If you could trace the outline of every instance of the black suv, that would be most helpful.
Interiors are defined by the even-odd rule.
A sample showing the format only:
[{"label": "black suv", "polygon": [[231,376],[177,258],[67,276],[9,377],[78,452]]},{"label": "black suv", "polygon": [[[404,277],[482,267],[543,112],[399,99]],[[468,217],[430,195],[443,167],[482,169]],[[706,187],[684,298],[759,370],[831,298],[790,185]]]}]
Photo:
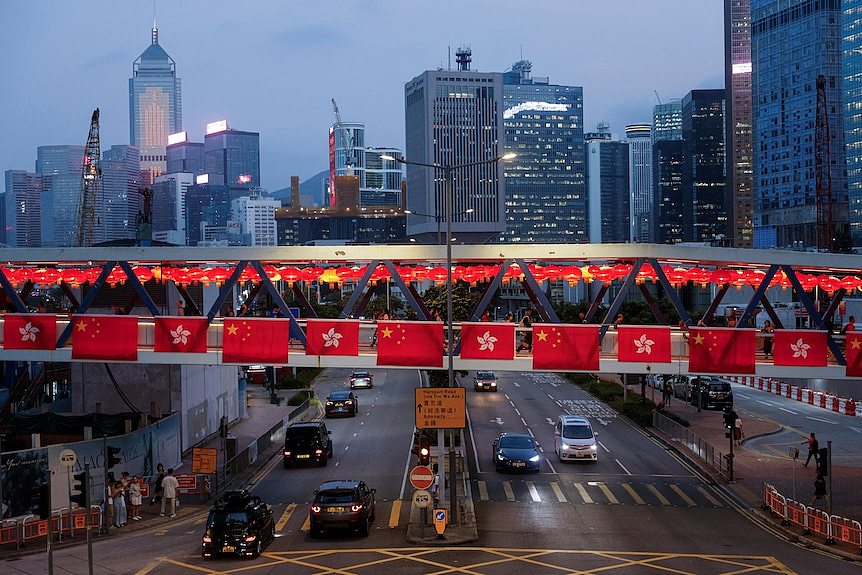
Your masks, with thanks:
[{"label": "black suv", "polygon": [[202,554],[204,558],[223,553],[254,557],[259,556],[264,546],[275,539],[275,524],[272,516],[272,512],[260,497],[250,495],[247,490],[227,491],[215,504],[210,511],[207,519],[205,532],[202,538]]},{"label": "black suv", "polygon": [[325,423],[318,421],[291,424],[285,431],[285,441],[283,453],[283,465],[285,469],[296,463],[314,462],[321,466],[326,466],[328,461],[332,456],[332,442],[329,436],[330,432],[326,428]]},{"label": "black suv", "polygon": [[370,524],[375,519],[375,489],[370,489],[363,481],[349,480],[334,480],[325,482],[314,492],[315,496],[310,508],[310,533],[312,537],[319,537],[323,530],[332,528],[351,529],[356,529],[361,536],[368,536]]},{"label": "black suv", "polygon": [[[700,389],[700,403],[702,408],[707,409],[722,409],[733,406],[733,398],[732,389],[730,383],[713,378],[707,377],[699,377]],[[698,378],[694,378],[691,384],[689,400],[692,405],[697,405],[698,401]]]}]

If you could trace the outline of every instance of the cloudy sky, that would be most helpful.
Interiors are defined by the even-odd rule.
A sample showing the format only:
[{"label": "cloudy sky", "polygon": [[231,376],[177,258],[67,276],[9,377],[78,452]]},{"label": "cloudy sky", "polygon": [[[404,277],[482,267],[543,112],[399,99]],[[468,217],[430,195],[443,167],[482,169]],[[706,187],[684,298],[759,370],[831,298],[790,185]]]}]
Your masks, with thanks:
[{"label": "cloudy sky", "polygon": [[[586,128],[593,129],[598,121],[609,121],[614,132],[622,132],[626,123],[650,120],[657,91],[662,100],[681,97],[690,89],[723,87],[723,51],[722,2],[718,0],[260,0],[156,0],[156,15],[160,44],[176,62],[183,92],[183,123],[192,140],[202,141],[205,123],[226,117],[233,128],[261,133],[261,184],[271,190],[288,186],[291,174],[306,179],[327,167],[327,130],[334,120],[330,99],[335,97],[344,120],[365,122],[367,145],[404,147],[403,83],[425,70],[446,67],[448,47],[471,46],[474,71],[504,71],[523,56],[533,62],[533,76],[549,76],[552,83],[584,86]],[[85,144],[92,110],[101,108],[101,149],[129,142],[128,82],[134,61],[149,44],[154,9],[152,0],[0,0],[0,169],[34,169],[37,145]]]}]

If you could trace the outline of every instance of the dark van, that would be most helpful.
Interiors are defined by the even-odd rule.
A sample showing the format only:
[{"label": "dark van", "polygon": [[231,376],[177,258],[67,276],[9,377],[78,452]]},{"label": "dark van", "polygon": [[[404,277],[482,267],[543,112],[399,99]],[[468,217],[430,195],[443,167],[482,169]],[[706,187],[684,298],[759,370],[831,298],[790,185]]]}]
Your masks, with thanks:
[{"label": "dark van", "polygon": [[299,463],[315,463],[320,466],[326,466],[328,459],[332,457],[332,442],[330,438],[330,433],[327,429],[325,423],[321,421],[291,424],[285,431],[285,443],[283,453],[283,465],[285,469]]}]

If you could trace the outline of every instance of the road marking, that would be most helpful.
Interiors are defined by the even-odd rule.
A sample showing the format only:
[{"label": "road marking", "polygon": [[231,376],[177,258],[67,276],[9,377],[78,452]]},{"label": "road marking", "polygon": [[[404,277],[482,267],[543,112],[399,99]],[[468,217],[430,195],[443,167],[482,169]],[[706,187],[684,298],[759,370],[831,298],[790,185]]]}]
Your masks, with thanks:
[{"label": "road marking", "polygon": [[654,485],[648,483],[647,487],[654,496],[659,500],[662,505],[669,506],[671,505],[670,501],[666,497],[660,493]]},{"label": "road marking", "polygon": [[563,503],[568,502],[558,482],[553,481],[549,483],[559,503]]},{"label": "road marking", "polygon": [[553,402],[554,398],[551,394],[547,394],[547,395]]},{"label": "road marking", "polygon": [[774,405],[772,403],[760,400],[756,400],[757,402],[762,404],[765,405],[770,406]]},{"label": "road marking", "polygon": [[604,426],[607,426],[608,424],[608,422],[602,419],[598,418],[597,417],[597,421]]},{"label": "road marking", "polygon": [[551,470],[553,474],[557,474],[557,472],[550,460],[546,458],[546,461]]},{"label": "road marking", "polygon": [[788,413],[795,415],[797,415],[797,412],[781,407],[779,407],[779,409]]},{"label": "road marking", "polygon": [[617,459],[614,459],[614,460],[623,470],[628,475],[632,475],[630,471]]},{"label": "road marking", "polygon": [[689,507],[695,507],[698,505],[676,484],[669,484],[670,488],[679,496],[682,498]]},{"label": "road marking", "polygon": [[611,452],[609,450],[602,442],[598,441],[596,442],[603,448],[606,453],[607,453]]},{"label": "road marking", "polygon": [[852,427],[849,428],[858,433],[862,433],[862,429],[861,429],[854,427],[850,426]]},{"label": "road marking", "polygon": [[306,518],[302,525],[300,529],[301,532],[308,532],[310,529],[310,516],[306,516]]},{"label": "road marking", "polygon": [[358,432],[355,432],[353,435],[353,437],[356,437],[358,434]]},{"label": "road marking", "polygon": [[590,496],[583,485],[581,483],[575,482],[573,485],[585,503],[590,504],[594,503],[593,499]]},{"label": "road marking", "polygon": [[506,395],[504,392],[504,396],[508,401],[509,399],[511,404],[511,400],[507,393]]},{"label": "road marking", "polygon": [[[469,410],[466,410],[467,426],[469,431],[472,449],[475,461],[477,473],[482,473],[475,439],[472,426],[472,420],[470,416]],[[408,457],[408,465],[409,463],[409,455]],[[402,496],[403,499],[403,492]]]},{"label": "road marking", "polygon": [[563,404],[558,400],[556,400],[556,404],[562,409],[563,409]]},{"label": "road marking", "polygon": [[515,411],[518,416],[521,416],[521,413],[520,412],[516,407]]},{"label": "road marking", "polygon": [[553,426],[554,425],[554,421],[549,417],[547,418],[546,419],[547,423]]},{"label": "road marking", "polygon": [[289,520],[296,507],[296,503],[290,503],[286,508],[283,513],[281,517],[276,524],[275,528],[277,532],[281,532],[284,528]]},{"label": "road marking", "polygon": [[504,491],[507,501],[513,502],[515,499],[514,493],[510,481],[503,481],[502,483]]},{"label": "road marking", "polygon": [[530,494],[531,498],[533,502],[541,502],[542,500],[533,482],[526,482],[526,485]]},{"label": "road marking", "polygon": [[515,387],[520,387],[520,384],[516,382],[512,381],[514,382],[512,382]]},{"label": "road marking", "polygon": [[528,425],[523,417],[521,417],[521,420],[524,426],[527,427],[528,427]]},{"label": "road marking", "polygon": [[400,513],[402,504],[402,500],[396,498],[393,503],[390,513],[389,522],[388,524],[390,529],[397,527],[400,521]]},{"label": "road marking", "polygon": [[510,405],[514,408],[515,406],[514,402],[510,400],[509,401]]},{"label": "road marking", "polygon": [[477,481],[477,485],[480,497],[480,501],[489,501],[489,496],[486,481],[482,480]]},{"label": "road marking", "polygon": [[345,446],[344,451],[345,451],[349,450],[349,446],[350,448],[349,444],[348,446]]},{"label": "road marking", "polygon": [[504,423],[503,420],[499,417],[495,418],[497,419],[491,420],[492,423],[496,423],[501,426],[505,424]]},{"label": "road marking", "polygon": [[606,497],[610,503],[615,504],[619,504],[619,501],[604,482],[596,482],[596,484]]},{"label": "road marking", "polygon": [[829,424],[835,425],[837,423],[835,422],[815,417],[807,416],[805,418],[809,419]]},{"label": "road marking", "polygon": [[[531,437],[535,437],[533,433],[529,427],[527,427],[527,431]],[[541,450],[541,446],[539,449]]]},{"label": "road marking", "polygon": [[167,529],[162,529],[152,534],[155,536],[162,536],[166,535],[167,531]]},{"label": "road marking", "polygon": [[722,507],[721,503],[714,497],[702,486],[697,486],[697,490],[712,504],[717,507]]},{"label": "road marking", "polygon": [[165,557],[158,557],[153,560],[145,566],[136,572],[135,571],[135,575],[148,575],[151,571],[165,560]]},{"label": "road marking", "polygon": [[635,502],[640,505],[644,505],[646,504],[642,497],[636,492],[631,484],[627,483],[623,483],[621,484],[624,489]]}]

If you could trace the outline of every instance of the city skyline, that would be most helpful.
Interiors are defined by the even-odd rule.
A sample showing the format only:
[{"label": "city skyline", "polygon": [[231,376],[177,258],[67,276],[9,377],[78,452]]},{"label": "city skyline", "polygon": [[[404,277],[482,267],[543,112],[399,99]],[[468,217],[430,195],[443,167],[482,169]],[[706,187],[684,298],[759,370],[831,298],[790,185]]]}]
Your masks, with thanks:
[{"label": "city skyline", "polygon": [[[532,60],[535,76],[550,76],[560,83],[584,86],[585,129],[605,120],[619,133],[627,123],[649,121],[657,92],[663,101],[681,97],[693,88],[723,88],[723,35],[721,3],[693,5],[683,0],[664,0],[659,4],[619,0],[599,4],[580,2],[563,5],[546,1],[531,9],[554,17],[532,19],[540,24],[526,28],[511,14],[524,10],[516,2],[429,3],[360,2],[333,10],[331,5],[266,3],[253,5],[238,13],[230,2],[190,2],[156,5],[159,42],[177,63],[177,75],[183,78],[183,126],[192,140],[202,141],[205,123],[225,118],[233,128],[261,133],[261,174],[263,187],[272,190],[288,186],[290,174],[306,179],[327,168],[327,130],[334,121],[330,99],[336,98],[345,121],[366,123],[369,144],[404,148],[403,84],[423,71],[447,66],[447,49],[469,44],[473,51],[474,71],[503,72],[521,58]],[[86,12],[56,1],[33,4],[15,0],[0,5],[0,15],[8,26],[0,69],[16,79],[3,91],[7,103],[0,115],[7,136],[0,139],[0,168],[33,170],[37,145],[80,145],[86,141],[87,120],[95,107],[101,108],[103,148],[129,143],[127,82],[135,59],[149,45],[154,12],[151,4],[123,5],[98,0]],[[409,23],[421,18],[434,33],[418,40]],[[90,25],[91,13],[99,12],[99,26]]]}]

